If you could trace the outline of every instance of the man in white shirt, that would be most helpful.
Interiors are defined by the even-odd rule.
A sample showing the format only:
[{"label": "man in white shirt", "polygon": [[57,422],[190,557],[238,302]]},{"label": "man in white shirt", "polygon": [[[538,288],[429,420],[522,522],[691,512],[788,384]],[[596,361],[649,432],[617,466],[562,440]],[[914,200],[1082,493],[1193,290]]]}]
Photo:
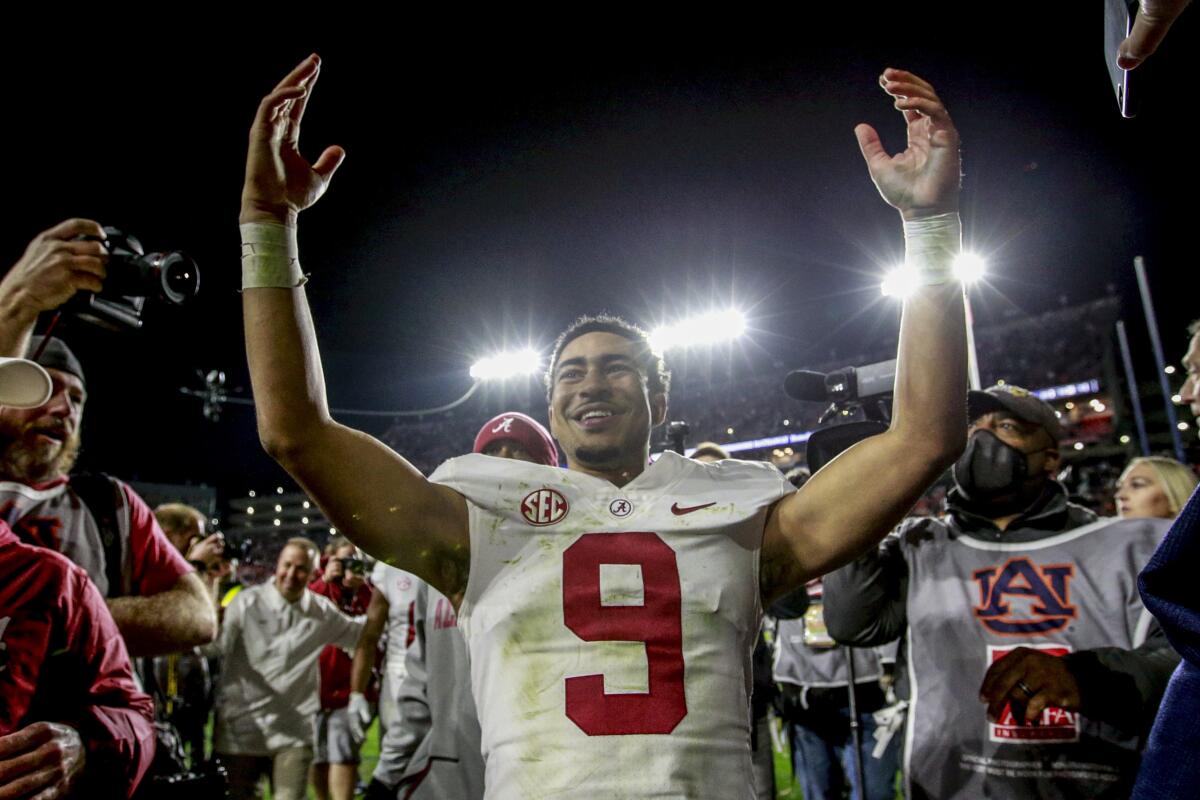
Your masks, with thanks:
[{"label": "man in white shirt", "polygon": [[259,782],[263,773],[269,774],[274,800],[303,800],[311,758],[312,720],[319,706],[317,660],[324,645],[334,644],[352,651],[362,630],[364,617],[346,617],[332,601],[306,590],[309,578],[317,563],[318,549],[311,540],[293,537],[281,549],[273,581],[241,591],[226,610],[218,644],[224,660],[216,698],[217,717],[214,750],[228,770],[231,795],[236,800],[261,798]]}]

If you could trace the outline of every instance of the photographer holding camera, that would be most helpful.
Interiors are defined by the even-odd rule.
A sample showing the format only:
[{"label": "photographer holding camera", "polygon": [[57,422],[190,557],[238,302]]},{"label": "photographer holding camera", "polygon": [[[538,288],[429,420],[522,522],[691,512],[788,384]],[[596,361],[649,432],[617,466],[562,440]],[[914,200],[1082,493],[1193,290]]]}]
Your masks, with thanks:
[{"label": "photographer holding camera", "polygon": [[[336,645],[326,645],[319,658],[319,690],[320,708],[314,721],[314,787],[320,799],[348,800],[353,797],[358,780],[359,751],[363,742],[348,717],[352,712],[349,708],[351,687],[352,653]],[[366,565],[358,548],[344,536],[332,541],[333,551],[322,577],[309,584],[309,591],[331,599],[344,614],[355,617],[365,615],[370,605],[373,591],[366,579]]]},{"label": "photographer holding camera", "polygon": [[131,656],[176,652],[211,641],[216,635],[215,614],[202,582],[163,533],[146,503],[127,484],[103,475],[69,475],[80,445],[80,427],[86,396],[85,377],[79,360],[59,339],[30,338],[39,313],[58,310],[78,292],[99,292],[104,286],[109,258],[104,242],[105,230],[95,221],[72,218],[36,236],[0,283],[0,356],[19,357],[42,349],[37,361],[48,370],[54,385],[50,400],[33,409],[0,408],[0,516],[25,543],[56,550],[83,568],[104,596]]}]

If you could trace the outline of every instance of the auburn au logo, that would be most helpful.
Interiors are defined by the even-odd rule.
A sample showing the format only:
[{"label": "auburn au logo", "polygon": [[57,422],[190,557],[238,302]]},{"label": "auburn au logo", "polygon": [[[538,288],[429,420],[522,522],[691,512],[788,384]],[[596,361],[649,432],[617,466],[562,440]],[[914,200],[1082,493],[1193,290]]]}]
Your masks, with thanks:
[{"label": "auburn au logo", "polygon": [[1004,635],[1038,635],[1059,631],[1077,616],[1077,608],[1069,602],[1069,583],[1074,571],[1073,564],[1036,565],[1027,557],[1013,558],[1002,566],[979,570],[973,573],[973,578],[979,583],[980,603],[974,610],[981,623],[991,631]]}]

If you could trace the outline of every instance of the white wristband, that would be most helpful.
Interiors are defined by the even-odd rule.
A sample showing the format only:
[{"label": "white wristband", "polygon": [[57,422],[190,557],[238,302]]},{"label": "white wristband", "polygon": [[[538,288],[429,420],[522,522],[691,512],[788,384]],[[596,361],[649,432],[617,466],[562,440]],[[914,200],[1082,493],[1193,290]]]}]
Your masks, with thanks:
[{"label": "white wristband", "polygon": [[301,272],[295,228],[273,223],[248,223],[240,225],[241,239],[242,289],[261,288],[296,288],[307,282],[307,277]]},{"label": "white wristband", "polygon": [[961,225],[958,212],[949,212],[904,222],[906,256],[904,266],[916,276],[919,285],[945,284],[954,280],[953,263],[961,248]]}]

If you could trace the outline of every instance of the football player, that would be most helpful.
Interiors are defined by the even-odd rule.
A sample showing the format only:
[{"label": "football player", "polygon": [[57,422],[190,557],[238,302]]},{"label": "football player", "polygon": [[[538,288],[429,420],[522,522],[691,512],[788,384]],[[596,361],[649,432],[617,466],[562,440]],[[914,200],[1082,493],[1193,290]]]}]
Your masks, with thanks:
[{"label": "football player", "polygon": [[958,455],[965,440],[966,357],[962,291],[950,268],[960,241],[958,135],[932,85],[909,72],[888,68],[878,80],[907,122],[908,148],[889,156],[873,127],[854,129],[874,185],[904,220],[908,264],[920,285],[904,303],[893,420],[889,430],[848,450],[796,492],[771,465],[732,460],[706,465],[669,453],[649,464],[650,430],[665,420],[670,376],[640,329],[611,317],[584,317],[558,338],[547,375],[550,427],[564,454],[568,469],[471,454],[448,461],[428,479],[390,448],[331,419],[296,243],[297,215],[321,198],[346,153],[328,146],[311,165],[299,150],[300,125],[321,66],[315,54],[298,65],[261,103],[251,129],[241,212],[244,323],[261,442],[320,505],[332,523],[374,556],[423,578],[446,597],[462,596],[457,618],[467,642],[486,765],[486,797],[750,797],[750,656],[762,605],[875,545]]}]

